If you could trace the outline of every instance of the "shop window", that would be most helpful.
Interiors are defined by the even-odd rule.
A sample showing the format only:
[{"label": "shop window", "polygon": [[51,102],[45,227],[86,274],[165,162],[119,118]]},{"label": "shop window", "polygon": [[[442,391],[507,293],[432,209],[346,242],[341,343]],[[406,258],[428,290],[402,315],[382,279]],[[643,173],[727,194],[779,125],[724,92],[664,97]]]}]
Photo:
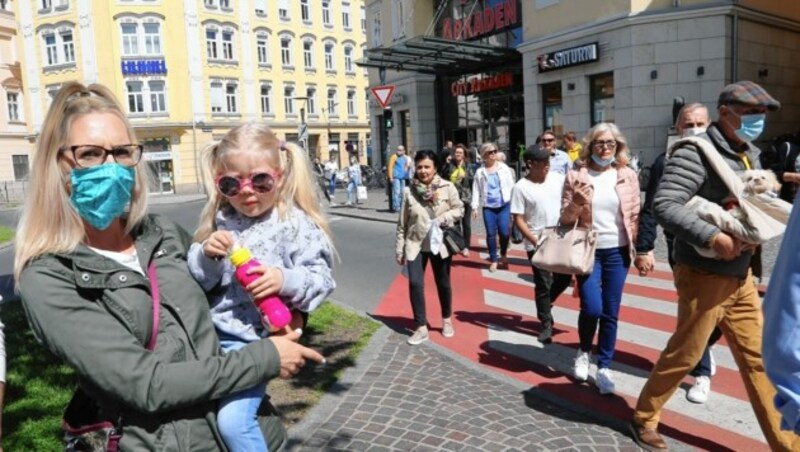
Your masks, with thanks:
[{"label": "shop window", "polygon": [[561,82],[557,82],[541,85],[543,112],[543,130],[553,130],[556,135],[559,136],[563,133],[563,119],[562,115],[563,109],[563,104]]},{"label": "shop window", "polygon": [[598,123],[603,122],[615,122],[614,93],[614,86],[613,73],[605,73],[596,75],[590,77],[591,116],[591,125],[593,126]]}]

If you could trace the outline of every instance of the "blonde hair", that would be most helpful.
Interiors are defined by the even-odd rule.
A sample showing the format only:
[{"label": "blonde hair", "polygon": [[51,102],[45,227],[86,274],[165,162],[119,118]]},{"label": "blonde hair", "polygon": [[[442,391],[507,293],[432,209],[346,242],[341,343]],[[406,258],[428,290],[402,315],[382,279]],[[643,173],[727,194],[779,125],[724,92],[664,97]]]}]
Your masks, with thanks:
[{"label": "blonde hair", "polygon": [[198,228],[194,235],[195,241],[204,241],[216,230],[215,217],[220,208],[231,205],[227,199],[220,194],[214,182],[216,174],[222,170],[230,159],[245,153],[269,160],[271,165],[281,175],[275,187],[277,194],[275,205],[280,218],[284,220],[293,207],[301,209],[324,233],[329,245],[333,248],[330,228],[326,219],[320,210],[318,197],[314,188],[318,185],[312,174],[310,162],[303,149],[293,143],[283,143],[265,122],[250,122],[239,126],[229,131],[220,142],[210,144],[203,149],[200,164],[209,199],[201,214]]},{"label": "blonde hair", "polygon": [[480,146],[479,151],[480,154],[482,158],[484,157],[487,152],[493,149],[497,150],[498,149],[495,143],[491,142],[485,142]]},{"label": "blonde hair", "polygon": [[626,166],[631,158],[626,138],[614,123],[601,122],[597,124],[589,130],[582,140],[583,146],[579,154],[578,160],[584,165],[588,165],[592,151],[592,144],[596,139],[600,135],[607,132],[612,134],[617,142],[616,154],[615,155],[616,161],[615,166]]},{"label": "blonde hair", "polygon": [[[110,113],[118,116],[126,127],[132,144],[137,144],[135,134],[113,93],[103,85],[95,84],[85,86],[77,82],[67,82],[59,91],[53,100],[44,121],[33,158],[30,174],[30,189],[25,199],[15,239],[14,277],[17,284],[24,267],[32,260],[46,253],[67,253],[72,251],[87,237],[83,221],[72,205],[68,192],[68,167],[60,162],[60,148],[67,143],[72,122],[80,116],[93,113]],[[135,182],[125,229],[126,234],[137,226],[147,213],[148,173],[145,165],[136,165],[135,172]]]}]

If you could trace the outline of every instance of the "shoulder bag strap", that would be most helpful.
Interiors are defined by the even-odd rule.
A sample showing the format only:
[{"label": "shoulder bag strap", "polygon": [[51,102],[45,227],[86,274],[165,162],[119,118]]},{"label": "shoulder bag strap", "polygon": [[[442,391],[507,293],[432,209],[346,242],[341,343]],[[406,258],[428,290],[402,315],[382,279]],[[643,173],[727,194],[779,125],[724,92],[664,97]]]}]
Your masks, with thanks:
[{"label": "shoulder bag strap", "polygon": [[151,287],[152,305],[152,328],[150,337],[146,345],[146,349],[153,352],[155,349],[160,323],[160,295],[156,269],[154,261],[150,261],[147,272]]},{"label": "shoulder bag strap", "polygon": [[[708,141],[702,138],[692,137],[688,137],[681,140],[688,142],[698,147],[705,156],[707,160],[713,169],[722,180],[733,196],[739,199],[743,189],[743,185],[741,180],[725,161],[713,145]],[[678,148],[675,145],[673,149]]]}]

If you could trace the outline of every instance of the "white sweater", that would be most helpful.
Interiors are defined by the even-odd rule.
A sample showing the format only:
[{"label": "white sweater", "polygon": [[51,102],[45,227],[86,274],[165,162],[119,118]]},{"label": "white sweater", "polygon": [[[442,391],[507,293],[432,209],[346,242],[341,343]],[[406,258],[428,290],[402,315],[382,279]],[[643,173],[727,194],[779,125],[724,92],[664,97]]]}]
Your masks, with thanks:
[{"label": "white sweater", "polygon": [[[487,172],[485,167],[480,167],[475,174],[472,190],[472,195],[471,208],[475,210],[485,205],[487,185]],[[497,162],[498,168],[496,172],[499,176],[502,196],[504,203],[510,202],[512,189],[515,183],[513,174],[511,170],[505,163]]]}]

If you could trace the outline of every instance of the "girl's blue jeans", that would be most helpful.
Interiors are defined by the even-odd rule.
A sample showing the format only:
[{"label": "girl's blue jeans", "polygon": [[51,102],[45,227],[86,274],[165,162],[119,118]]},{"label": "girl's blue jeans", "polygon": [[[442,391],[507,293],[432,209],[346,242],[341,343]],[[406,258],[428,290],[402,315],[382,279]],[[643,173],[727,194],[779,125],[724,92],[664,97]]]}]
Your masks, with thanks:
[{"label": "girl's blue jeans", "polygon": [[482,212],[486,233],[486,240],[491,262],[498,262],[497,237],[499,233],[500,239],[500,255],[505,256],[508,248],[510,231],[510,220],[511,216],[510,209],[510,201],[502,206],[496,208],[484,207]]},{"label": "girl's blue jeans", "polygon": [[590,274],[577,276],[580,295],[580,309],[578,325],[581,351],[591,352],[595,333],[598,329],[599,322],[597,365],[598,369],[609,368],[614,354],[617,335],[617,325],[623,290],[630,263],[630,256],[627,247],[596,249],[594,268]]},{"label": "girl's blue jeans", "polygon": [[[257,412],[266,391],[266,383],[263,383],[221,399],[217,417],[219,431],[229,450],[236,451],[268,452],[268,448],[258,423]],[[220,344],[224,353],[240,349],[246,346],[247,342],[220,333]]]}]

